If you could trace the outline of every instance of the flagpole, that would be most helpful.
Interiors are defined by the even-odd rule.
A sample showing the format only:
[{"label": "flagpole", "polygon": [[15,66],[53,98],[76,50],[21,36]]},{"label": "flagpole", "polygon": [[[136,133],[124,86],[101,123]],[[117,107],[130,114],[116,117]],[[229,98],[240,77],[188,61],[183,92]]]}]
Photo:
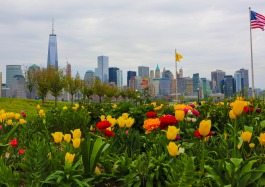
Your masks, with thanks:
[{"label": "flagpole", "polygon": [[252,95],[253,99],[255,97],[254,82],[254,77],[253,62],[253,57],[252,42],[252,37],[251,22],[251,9],[249,6],[249,12],[250,20],[249,18],[250,22],[250,42],[251,56],[251,67],[252,81]]},{"label": "flagpole", "polygon": [[175,64],[176,78],[176,103],[178,103],[178,92],[177,79],[177,73],[178,75],[177,70],[177,53],[175,48]]}]

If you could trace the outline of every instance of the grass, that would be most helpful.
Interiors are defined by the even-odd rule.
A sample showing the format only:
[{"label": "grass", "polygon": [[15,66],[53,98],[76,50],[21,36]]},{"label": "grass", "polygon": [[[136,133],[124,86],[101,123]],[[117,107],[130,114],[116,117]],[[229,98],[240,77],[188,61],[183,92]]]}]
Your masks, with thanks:
[{"label": "grass", "polygon": [[[27,115],[28,116],[32,116],[37,114],[37,111],[36,106],[39,104],[44,111],[50,110],[50,109],[54,107],[54,101],[46,101],[43,106],[41,100],[31,100],[27,99],[11,98],[0,98],[0,110],[4,110],[7,112],[12,112],[19,113],[23,110]],[[72,104],[69,102],[58,102],[58,108],[63,108],[61,107],[66,106],[68,107]]]}]

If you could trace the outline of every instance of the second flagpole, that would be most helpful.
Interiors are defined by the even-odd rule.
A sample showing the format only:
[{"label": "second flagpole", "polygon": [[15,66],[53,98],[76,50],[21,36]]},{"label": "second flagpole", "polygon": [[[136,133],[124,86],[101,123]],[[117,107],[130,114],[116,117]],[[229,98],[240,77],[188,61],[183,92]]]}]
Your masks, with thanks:
[{"label": "second flagpole", "polygon": [[255,95],[255,91],[254,88],[255,90],[254,83],[254,77],[253,62],[253,58],[252,43],[252,38],[251,23],[251,9],[249,6],[249,16],[250,20],[249,18],[250,22],[250,42],[251,56],[251,67],[252,81],[252,96],[254,99]]},{"label": "second flagpole", "polygon": [[177,79],[178,75],[177,68],[177,53],[175,48],[175,64],[176,78],[176,103],[178,103],[178,86]]}]

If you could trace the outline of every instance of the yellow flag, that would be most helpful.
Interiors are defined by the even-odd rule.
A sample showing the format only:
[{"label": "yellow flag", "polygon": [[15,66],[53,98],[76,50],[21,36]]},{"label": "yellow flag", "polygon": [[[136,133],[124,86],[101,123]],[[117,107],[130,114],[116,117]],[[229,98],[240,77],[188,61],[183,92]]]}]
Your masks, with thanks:
[{"label": "yellow flag", "polygon": [[176,61],[181,61],[179,60],[183,58],[183,56],[177,53],[176,54]]}]

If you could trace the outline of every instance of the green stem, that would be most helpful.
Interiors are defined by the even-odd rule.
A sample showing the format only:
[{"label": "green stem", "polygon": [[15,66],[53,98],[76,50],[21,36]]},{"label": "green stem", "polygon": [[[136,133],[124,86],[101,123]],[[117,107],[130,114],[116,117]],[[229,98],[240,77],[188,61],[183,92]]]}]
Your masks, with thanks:
[{"label": "green stem", "polygon": [[237,146],[237,117],[234,122],[234,127],[233,129],[234,133],[233,134],[234,138],[233,136],[234,140],[233,138],[234,143],[233,141],[234,145],[232,157],[235,158],[237,158],[237,151],[238,153]]},{"label": "green stem", "polygon": [[205,140],[204,142],[205,138],[204,136],[203,139],[201,141],[202,152],[201,159],[201,164],[200,169],[202,174],[204,174],[204,170],[205,160]]}]

